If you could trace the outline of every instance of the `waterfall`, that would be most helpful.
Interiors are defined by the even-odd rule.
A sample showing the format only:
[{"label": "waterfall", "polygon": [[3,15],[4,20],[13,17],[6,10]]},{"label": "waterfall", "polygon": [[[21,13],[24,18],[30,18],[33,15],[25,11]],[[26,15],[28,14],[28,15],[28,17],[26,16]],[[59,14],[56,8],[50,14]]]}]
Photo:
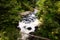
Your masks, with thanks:
[{"label": "waterfall", "polygon": [[40,23],[40,22],[35,15],[38,11],[37,9],[33,9],[35,10],[32,12],[29,11],[30,14],[26,15],[27,16],[23,18],[21,22],[20,20],[19,23],[17,27],[18,27],[22,30],[20,30],[21,35],[21,39],[24,40],[28,40],[29,35],[26,35],[32,32],[35,32],[35,27],[39,25]]}]

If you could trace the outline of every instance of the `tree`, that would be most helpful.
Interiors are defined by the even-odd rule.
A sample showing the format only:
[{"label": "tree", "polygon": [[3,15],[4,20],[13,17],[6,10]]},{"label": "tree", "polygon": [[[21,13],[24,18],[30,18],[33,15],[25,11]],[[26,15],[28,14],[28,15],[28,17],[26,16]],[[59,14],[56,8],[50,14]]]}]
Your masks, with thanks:
[{"label": "tree", "polygon": [[[28,10],[33,11],[33,9],[36,5],[39,10],[39,12],[35,15],[37,15],[39,20],[43,22],[43,23],[34,34],[38,36],[40,36],[48,38],[52,40],[59,40],[60,36],[60,21],[59,23],[60,17],[60,1],[58,0],[34,0],[36,1],[32,0],[22,0],[24,1],[20,0],[0,0],[0,40],[16,40],[18,36],[19,30],[16,28],[18,24],[18,21],[21,20],[21,17],[18,12],[20,12],[20,13]],[[33,38],[36,40],[40,40],[41,39]]]}]

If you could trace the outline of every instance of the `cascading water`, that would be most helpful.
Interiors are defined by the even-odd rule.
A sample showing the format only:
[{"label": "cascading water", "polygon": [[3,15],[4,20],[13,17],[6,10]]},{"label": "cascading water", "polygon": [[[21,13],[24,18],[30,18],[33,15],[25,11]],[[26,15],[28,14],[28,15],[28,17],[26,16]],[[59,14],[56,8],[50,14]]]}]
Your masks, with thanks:
[{"label": "cascading water", "polygon": [[24,40],[28,40],[29,35],[26,34],[28,34],[35,31],[35,27],[39,25],[40,23],[40,22],[35,15],[36,14],[38,10],[36,9],[35,8],[33,12],[29,12],[31,13],[29,14],[24,17],[23,17],[22,21],[19,21],[19,25],[16,27],[18,27],[22,30],[20,30],[21,35],[21,39]]}]

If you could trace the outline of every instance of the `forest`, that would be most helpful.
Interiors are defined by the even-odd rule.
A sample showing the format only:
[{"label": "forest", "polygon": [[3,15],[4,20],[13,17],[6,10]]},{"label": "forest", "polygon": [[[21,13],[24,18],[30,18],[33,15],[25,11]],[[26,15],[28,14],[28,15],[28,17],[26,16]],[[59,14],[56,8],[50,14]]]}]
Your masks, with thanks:
[{"label": "forest", "polygon": [[[39,27],[36,32],[33,33],[37,36],[38,36],[50,39],[51,40],[60,40],[60,0],[0,0],[0,40],[17,40],[17,38],[18,38],[20,34],[19,35],[19,31],[21,30],[17,29],[17,27],[19,20],[22,20],[22,16],[19,14],[22,12],[29,11],[33,11],[33,8],[36,7],[39,9],[38,13],[35,15],[38,17],[39,21],[43,22],[42,23]],[[35,40],[42,40],[44,39],[34,38],[32,39]]]}]

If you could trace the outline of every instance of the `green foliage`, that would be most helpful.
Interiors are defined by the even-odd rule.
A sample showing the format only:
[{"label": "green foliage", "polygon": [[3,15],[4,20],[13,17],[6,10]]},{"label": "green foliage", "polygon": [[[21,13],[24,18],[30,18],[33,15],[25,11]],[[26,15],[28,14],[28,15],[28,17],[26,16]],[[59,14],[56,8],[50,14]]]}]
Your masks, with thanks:
[{"label": "green foliage", "polygon": [[[21,12],[29,10],[32,11],[33,10],[33,6],[34,8],[37,4],[37,9],[38,7],[39,11],[37,15],[40,20],[42,18],[43,19],[43,23],[38,29],[35,33],[35,35],[36,35],[48,38],[52,40],[60,40],[60,1],[56,0],[34,0],[36,1],[32,0],[22,0],[24,1],[20,0],[0,0],[0,40],[17,40],[17,38],[19,35],[19,30],[17,29],[18,21],[21,20],[21,17],[18,12]],[[36,40],[40,40],[36,38],[37,39],[33,38]]]}]

